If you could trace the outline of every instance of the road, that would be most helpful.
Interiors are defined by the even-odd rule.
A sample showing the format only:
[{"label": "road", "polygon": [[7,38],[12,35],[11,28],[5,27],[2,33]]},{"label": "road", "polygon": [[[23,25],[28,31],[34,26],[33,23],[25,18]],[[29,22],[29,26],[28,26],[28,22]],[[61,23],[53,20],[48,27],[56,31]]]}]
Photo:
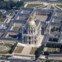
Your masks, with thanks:
[{"label": "road", "polygon": [[[15,62],[45,62],[45,60],[35,60],[37,61],[33,60],[29,60],[17,59],[9,59],[6,61]],[[3,60],[2,58],[1,60]]]},{"label": "road", "polygon": [[39,2],[43,2],[52,3],[62,3],[62,0],[23,0],[21,1],[28,2],[37,2],[35,1]]}]

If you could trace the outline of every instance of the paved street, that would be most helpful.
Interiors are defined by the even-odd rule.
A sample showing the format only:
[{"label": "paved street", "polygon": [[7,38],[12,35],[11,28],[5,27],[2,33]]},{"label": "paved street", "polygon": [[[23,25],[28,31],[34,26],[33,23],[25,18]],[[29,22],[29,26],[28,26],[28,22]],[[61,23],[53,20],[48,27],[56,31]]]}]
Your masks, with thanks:
[{"label": "paved street", "polygon": [[13,59],[9,61],[12,62],[35,62],[31,60],[26,60],[18,59]]},{"label": "paved street", "polygon": [[[37,61],[32,60],[28,60],[16,59],[10,59],[6,61],[15,62],[45,62],[45,60],[35,60]],[[1,58],[1,60],[2,60],[2,59]]]}]

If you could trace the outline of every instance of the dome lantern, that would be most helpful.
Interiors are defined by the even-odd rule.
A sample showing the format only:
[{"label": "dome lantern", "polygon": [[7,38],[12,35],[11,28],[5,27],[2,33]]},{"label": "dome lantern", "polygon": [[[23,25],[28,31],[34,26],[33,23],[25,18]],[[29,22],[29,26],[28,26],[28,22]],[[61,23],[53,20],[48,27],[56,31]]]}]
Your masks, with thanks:
[{"label": "dome lantern", "polygon": [[34,17],[32,15],[29,19],[28,25],[32,27],[35,27],[36,25],[34,19]]}]

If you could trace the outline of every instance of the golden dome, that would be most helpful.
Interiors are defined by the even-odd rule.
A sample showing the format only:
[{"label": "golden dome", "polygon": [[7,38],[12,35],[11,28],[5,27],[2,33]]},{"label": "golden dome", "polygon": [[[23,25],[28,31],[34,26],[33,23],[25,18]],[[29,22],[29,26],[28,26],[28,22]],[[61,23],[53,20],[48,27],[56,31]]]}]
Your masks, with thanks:
[{"label": "golden dome", "polygon": [[34,19],[34,17],[32,15],[29,19],[29,23],[28,21],[29,26],[33,27],[36,26]]}]

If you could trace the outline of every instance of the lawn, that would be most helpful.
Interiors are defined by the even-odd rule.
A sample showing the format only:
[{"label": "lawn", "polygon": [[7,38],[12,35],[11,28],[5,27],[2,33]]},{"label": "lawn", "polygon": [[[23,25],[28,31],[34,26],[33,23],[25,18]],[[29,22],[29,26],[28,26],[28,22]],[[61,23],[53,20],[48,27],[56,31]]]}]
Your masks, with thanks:
[{"label": "lawn", "polygon": [[7,51],[4,51],[0,52],[0,54],[8,54],[9,53],[8,49]]},{"label": "lawn", "polygon": [[20,27],[14,26],[16,27],[13,27],[14,32],[15,31],[18,31]]},{"label": "lawn", "polygon": [[4,22],[5,18],[4,16],[3,18],[3,15],[0,11],[0,22]]},{"label": "lawn", "polygon": [[41,4],[28,4],[27,7],[39,7],[37,6],[43,7],[45,5]]},{"label": "lawn", "polygon": [[0,45],[0,54],[8,54],[10,49],[8,46]]},{"label": "lawn", "polygon": [[58,5],[56,5],[62,8],[62,4]]},{"label": "lawn", "polygon": [[0,22],[4,22],[5,18],[1,17],[0,18]]},{"label": "lawn", "polygon": [[14,52],[15,53],[21,53],[24,47],[22,46],[17,46]]},{"label": "lawn", "polygon": [[52,62],[52,60],[46,60],[46,62]]},{"label": "lawn", "polygon": [[58,62],[62,62],[62,61],[60,61]]},{"label": "lawn", "polygon": [[30,54],[33,54],[34,55],[37,49],[37,47],[32,47]]}]

